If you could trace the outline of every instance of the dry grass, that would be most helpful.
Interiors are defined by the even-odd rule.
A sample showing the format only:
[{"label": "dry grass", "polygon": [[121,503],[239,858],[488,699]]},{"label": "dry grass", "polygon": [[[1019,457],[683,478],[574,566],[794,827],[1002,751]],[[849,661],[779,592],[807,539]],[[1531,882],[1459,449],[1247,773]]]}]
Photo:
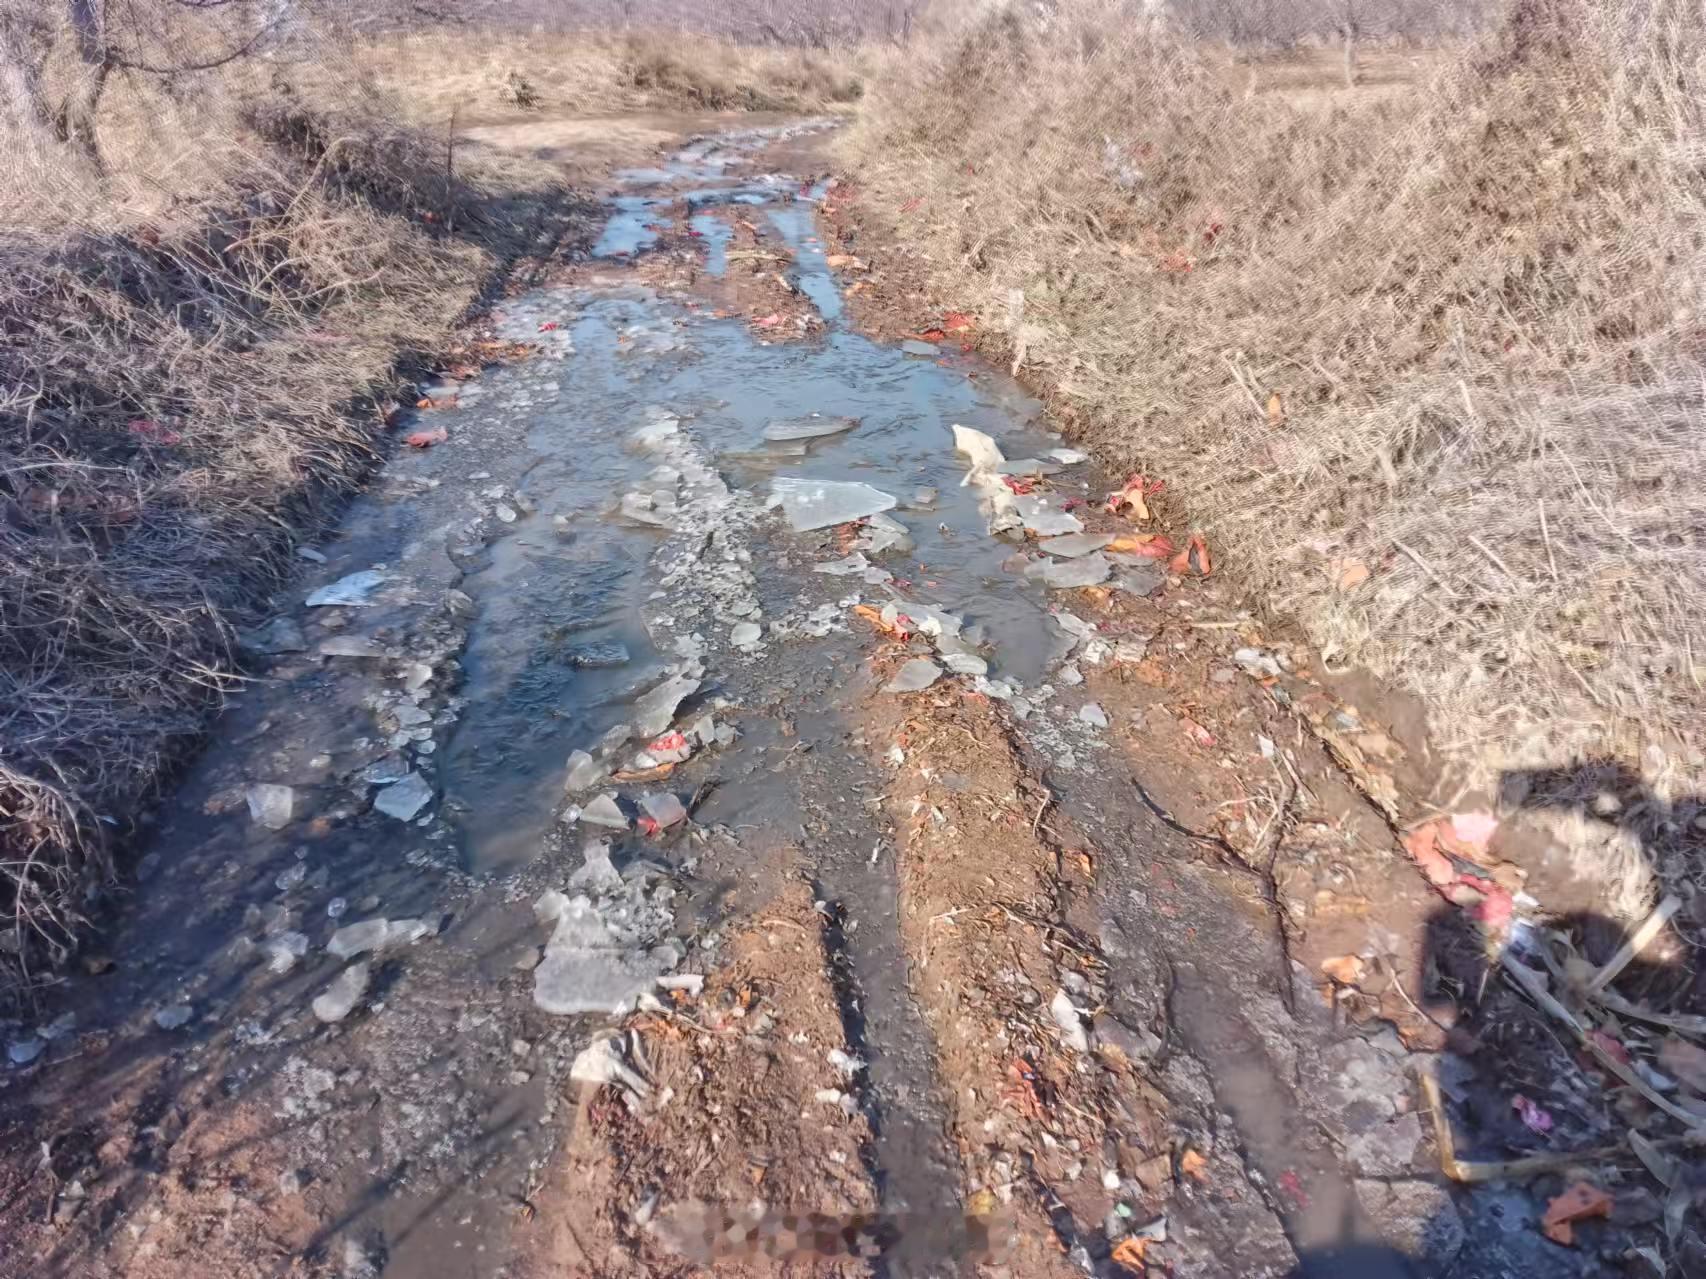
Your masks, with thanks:
[{"label": "dry grass", "polygon": [[864,89],[856,51],[825,52],[776,46],[750,47],[676,33],[633,32],[620,34],[586,32],[528,35],[487,34],[473,39],[454,33],[431,33],[363,44],[354,51],[355,63],[415,122],[442,125],[454,112],[463,124],[493,123],[523,116],[601,115],[648,110],[765,110],[803,112],[846,110]]},{"label": "dry grass", "polygon": [[1414,93],[1250,93],[1231,86],[1223,63],[1128,20],[1107,0],[1073,0],[1044,22],[1003,12],[880,75],[850,146],[864,180],[885,204],[926,198],[902,223],[922,240],[942,296],[1006,332],[1018,360],[1117,465],[1161,474],[1241,571],[1302,624],[1332,666],[1363,665],[1426,700],[1434,737],[1477,781],[1594,756],[1633,760],[1670,792],[1699,782],[1706,707],[1706,505],[1700,249],[1706,233],[1706,186],[1700,165],[1706,95],[1706,17],[1687,0],[1521,0],[1497,38],[1465,51]]},{"label": "dry grass", "polygon": [[[293,538],[325,521],[386,448],[378,404],[398,386],[400,363],[430,355],[501,265],[571,207],[562,170],[489,144],[459,142],[448,170],[446,123],[478,119],[478,103],[514,117],[648,105],[817,107],[858,93],[838,61],[788,52],[744,52],[705,40],[581,39],[481,35],[357,44],[341,31],[301,26],[244,54],[249,10],[137,0],[133,24],[108,30],[122,63],[178,67],[167,74],[120,68],[105,79],[84,139],[47,112],[0,113],[0,145],[13,163],[0,203],[0,964],[25,981],[66,956],[86,927],[138,811],[200,737],[235,674],[232,629],[287,570]],[[53,12],[0,0],[0,58],[45,50],[33,69],[44,103],[73,102],[91,74]],[[299,5],[293,13],[336,15],[336,5]]]}]

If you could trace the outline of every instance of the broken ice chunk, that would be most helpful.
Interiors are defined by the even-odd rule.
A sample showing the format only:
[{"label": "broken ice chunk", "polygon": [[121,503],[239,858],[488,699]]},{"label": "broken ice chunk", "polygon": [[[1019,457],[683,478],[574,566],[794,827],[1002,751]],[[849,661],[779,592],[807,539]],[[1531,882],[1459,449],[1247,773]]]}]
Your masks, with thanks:
[{"label": "broken ice chunk", "polygon": [[1024,526],[1041,538],[1083,532],[1083,524],[1069,513],[1051,508],[1045,500],[1034,496],[1021,496],[1016,499],[1015,508]]},{"label": "broken ice chunk", "polygon": [[810,439],[836,434],[851,430],[860,424],[860,419],[853,417],[828,417],[812,414],[796,418],[772,420],[766,427],[763,434],[764,440],[774,442]]},{"label": "broken ice chunk", "polygon": [[603,781],[609,771],[607,763],[596,759],[586,751],[576,750],[571,753],[568,759],[568,771],[565,783],[565,792],[572,794],[587,790]]},{"label": "broken ice chunk", "polygon": [[1077,559],[1037,561],[1026,568],[1026,577],[1043,582],[1045,586],[1055,589],[1098,585],[1109,577],[1112,566],[1100,552],[1094,552]]},{"label": "broken ice chunk", "polygon": [[1004,456],[992,436],[982,431],[956,424],[952,426],[955,452],[970,460],[971,472],[966,479],[968,483],[980,473],[995,473],[1005,460]]},{"label": "broken ice chunk", "polygon": [[883,691],[891,693],[911,693],[927,689],[940,678],[943,669],[928,658],[913,658],[902,665],[893,678]]},{"label": "broken ice chunk", "polygon": [[582,809],[581,820],[591,825],[615,829],[627,829],[629,822],[617,802],[616,796],[612,793],[606,793],[594,799]]},{"label": "broken ice chunk", "polygon": [[305,602],[308,607],[331,606],[368,606],[372,604],[371,596],[380,586],[391,580],[391,575],[369,569],[352,573],[311,593]]},{"label": "broken ice chunk", "polygon": [[1061,558],[1076,558],[1104,548],[1115,540],[1112,534],[1076,533],[1045,539],[1038,543],[1039,549]]},{"label": "broken ice chunk", "polygon": [[849,522],[891,509],[898,503],[894,497],[861,482],[828,481],[778,476],[772,480],[770,504],[781,506],[793,529],[802,532]]},{"label": "broken ice chunk", "polygon": [[891,550],[908,554],[914,547],[914,543],[906,526],[888,516],[879,513],[866,518],[864,530],[854,542],[855,548],[879,555]]},{"label": "broken ice chunk", "polygon": [[683,676],[675,676],[663,682],[639,698],[634,707],[636,728],[640,736],[647,738],[657,736],[669,728],[682,701],[700,688],[700,681]]}]

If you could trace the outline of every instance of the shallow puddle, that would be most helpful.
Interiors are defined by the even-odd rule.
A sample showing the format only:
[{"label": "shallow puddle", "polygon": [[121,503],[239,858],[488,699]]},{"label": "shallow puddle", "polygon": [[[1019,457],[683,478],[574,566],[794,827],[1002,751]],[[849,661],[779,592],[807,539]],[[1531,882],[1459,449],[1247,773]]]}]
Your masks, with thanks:
[{"label": "shallow puddle", "polygon": [[[833,528],[795,535],[774,515],[775,530],[798,587],[819,590],[843,620],[851,603],[922,605],[958,616],[989,664],[989,678],[1034,687],[1069,645],[1050,614],[1046,589],[1013,561],[1018,542],[991,535],[986,494],[963,484],[969,463],[953,451],[955,423],[988,433],[1009,458],[1039,457],[1062,442],[1040,426],[1041,406],[1010,380],[948,343],[916,354],[843,328],[840,289],[814,233],[814,203],[824,192],[776,178],[719,181],[734,159],[771,135],[759,132],[696,144],[657,169],[630,172],[594,254],[642,254],[681,183],[695,208],[730,201],[762,205],[766,222],[796,256],[789,280],[813,303],[827,327],[804,341],[772,341],[740,317],[713,319],[686,293],[660,292],[610,276],[591,287],[542,289],[506,302],[498,323],[503,337],[531,341],[544,331],[567,336],[536,360],[486,373],[474,401],[441,417],[454,436],[460,415],[524,414],[529,465],[518,492],[536,510],[472,557],[464,587],[479,607],[466,656],[465,709],[443,760],[447,810],[461,832],[467,864],[477,872],[510,870],[526,860],[560,807],[566,759],[630,716],[630,700],[680,654],[657,651],[641,613],[659,587],[659,567],[650,563],[668,534],[668,509],[622,508],[624,496],[668,504],[671,480],[630,436],[661,409],[679,417],[691,446],[720,469],[731,488],[766,499],[775,480],[860,481],[896,499],[891,512],[916,545],[869,558],[892,582],[813,571],[848,557]],[[814,438],[767,441],[767,425],[813,415],[857,420],[854,428]],[[727,225],[712,216],[696,215],[712,273],[727,269]],[[620,645],[631,660],[612,666],[582,664],[576,654],[590,645]],[[1054,477],[1059,489],[1088,493],[1092,474],[1080,464]]]}]

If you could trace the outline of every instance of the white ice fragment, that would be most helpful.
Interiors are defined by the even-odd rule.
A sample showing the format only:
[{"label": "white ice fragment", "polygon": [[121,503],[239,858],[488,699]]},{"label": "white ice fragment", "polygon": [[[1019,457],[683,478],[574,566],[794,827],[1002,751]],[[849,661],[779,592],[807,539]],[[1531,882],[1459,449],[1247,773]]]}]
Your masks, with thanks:
[{"label": "white ice fragment", "polygon": [[370,569],[352,573],[311,593],[305,601],[308,607],[333,606],[367,606],[372,603],[371,596],[380,586],[392,579],[391,575]]},{"label": "white ice fragment", "polygon": [[815,480],[797,477],[776,476],[772,481],[770,504],[781,506],[793,529],[802,532],[849,522],[891,509],[898,503],[894,497],[861,482]]}]

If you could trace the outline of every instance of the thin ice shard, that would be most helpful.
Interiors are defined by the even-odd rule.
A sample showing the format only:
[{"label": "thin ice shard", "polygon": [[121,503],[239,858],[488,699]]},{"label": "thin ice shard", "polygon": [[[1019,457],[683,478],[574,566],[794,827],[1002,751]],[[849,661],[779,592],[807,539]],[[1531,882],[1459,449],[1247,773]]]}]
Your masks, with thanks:
[{"label": "thin ice shard", "polygon": [[850,522],[891,509],[897,505],[896,498],[861,482],[842,482],[778,476],[772,480],[771,505],[780,504],[794,530],[802,532]]}]

